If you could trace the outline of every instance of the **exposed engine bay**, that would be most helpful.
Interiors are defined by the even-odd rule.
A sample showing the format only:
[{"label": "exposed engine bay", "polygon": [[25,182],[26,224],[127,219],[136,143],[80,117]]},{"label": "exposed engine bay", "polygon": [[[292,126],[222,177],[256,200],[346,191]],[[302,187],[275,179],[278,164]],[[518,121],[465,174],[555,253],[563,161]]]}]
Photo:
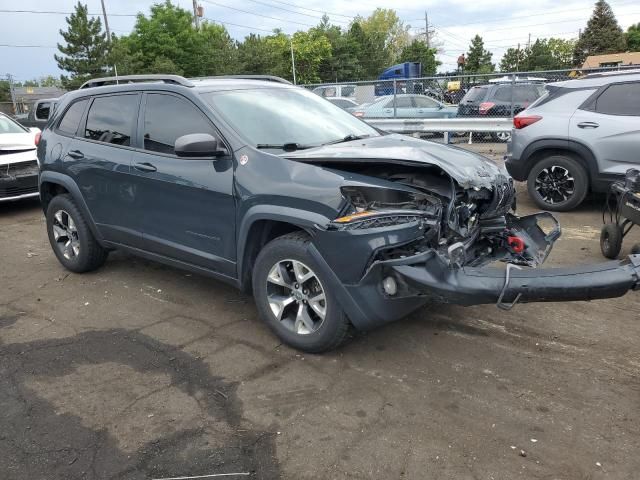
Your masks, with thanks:
[{"label": "exposed engine bay", "polygon": [[408,244],[377,252],[375,260],[386,260],[414,255],[427,250],[434,250],[458,266],[481,266],[497,260],[525,266],[536,266],[543,262],[549,252],[551,244],[560,236],[560,230],[552,216],[548,215],[553,224],[549,235],[541,231],[535,219],[527,217],[519,218],[515,216],[515,190],[512,179],[505,175],[497,178],[493,189],[482,187],[463,188],[445,172],[436,167],[387,166],[361,166],[348,165],[349,170],[364,175],[384,179],[398,184],[398,189],[370,186],[348,186],[341,188],[345,202],[339,218],[331,224],[330,228],[340,230],[381,227],[411,222],[421,222],[425,236]]}]

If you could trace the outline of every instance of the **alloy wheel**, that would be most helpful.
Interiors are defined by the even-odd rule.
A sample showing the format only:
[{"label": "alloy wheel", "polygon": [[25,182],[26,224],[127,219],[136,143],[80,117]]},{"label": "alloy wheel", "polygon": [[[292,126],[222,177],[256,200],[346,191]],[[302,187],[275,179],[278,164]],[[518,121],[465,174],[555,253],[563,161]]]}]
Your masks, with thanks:
[{"label": "alloy wheel", "polygon": [[270,269],[267,279],[267,298],[271,311],[278,321],[289,330],[297,334],[306,335],[313,333],[320,328],[325,319],[327,306],[325,291],[318,277],[308,266],[297,260],[287,259],[278,262]]},{"label": "alloy wheel", "polygon": [[535,180],[535,189],[545,203],[552,205],[559,203],[565,202],[573,196],[575,189],[575,179],[566,168],[559,166],[551,166],[540,171]]},{"label": "alloy wheel", "polygon": [[497,133],[496,136],[501,142],[506,142],[510,140],[511,138],[511,134],[512,133],[503,131]]},{"label": "alloy wheel", "polygon": [[64,210],[58,210],[54,215],[54,219],[52,225],[53,236],[56,243],[56,247],[65,258],[69,260],[75,259],[80,253],[80,244],[76,225],[72,217]]}]

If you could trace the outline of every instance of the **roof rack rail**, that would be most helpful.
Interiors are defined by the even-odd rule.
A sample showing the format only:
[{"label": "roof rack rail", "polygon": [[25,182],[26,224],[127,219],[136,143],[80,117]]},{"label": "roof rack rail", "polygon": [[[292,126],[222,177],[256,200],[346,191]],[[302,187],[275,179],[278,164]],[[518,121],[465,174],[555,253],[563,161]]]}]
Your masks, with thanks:
[{"label": "roof rack rail", "polygon": [[286,84],[292,84],[291,82],[283,78],[277,76],[269,75],[254,75],[248,74],[246,75],[240,74],[236,75],[227,75],[204,77],[196,77],[192,80],[218,79],[237,79],[256,80],[269,81]]},{"label": "roof rack rail", "polygon": [[594,72],[586,74],[583,78],[594,78],[610,76],[640,74],[640,69],[636,68],[631,68],[629,69],[617,70],[613,70],[598,72]]},{"label": "roof rack rail", "polygon": [[161,82],[180,85],[188,87],[192,87],[195,85],[192,82],[181,76],[177,75],[153,74],[144,74],[142,75],[128,75],[96,78],[89,80],[81,85],[80,89],[96,87],[111,84],[127,83],[146,82]]}]

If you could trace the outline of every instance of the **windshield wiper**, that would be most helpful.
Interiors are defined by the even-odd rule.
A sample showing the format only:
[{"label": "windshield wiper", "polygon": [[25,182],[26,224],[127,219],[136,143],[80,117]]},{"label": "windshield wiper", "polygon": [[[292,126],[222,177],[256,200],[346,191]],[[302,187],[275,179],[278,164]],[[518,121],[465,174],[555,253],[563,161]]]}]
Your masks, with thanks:
[{"label": "windshield wiper", "polygon": [[297,143],[291,142],[290,143],[278,144],[257,144],[255,148],[262,149],[278,149],[282,150],[286,152],[292,152],[298,150],[302,150],[316,147],[313,145],[305,145]]},{"label": "windshield wiper", "polygon": [[351,133],[340,139],[336,140],[325,143],[322,145],[329,145],[349,142],[351,141],[360,140],[366,138],[368,138],[372,135],[366,134],[362,135],[358,135]]}]

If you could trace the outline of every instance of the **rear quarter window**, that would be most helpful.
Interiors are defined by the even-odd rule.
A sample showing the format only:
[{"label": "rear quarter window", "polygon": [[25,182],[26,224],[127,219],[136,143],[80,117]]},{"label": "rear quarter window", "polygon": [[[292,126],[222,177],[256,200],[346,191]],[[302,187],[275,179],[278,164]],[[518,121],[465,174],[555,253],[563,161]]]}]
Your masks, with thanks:
[{"label": "rear quarter window", "polygon": [[77,101],[70,106],[63,115],[57,128],[59,132],[69,135],[76,135],[78,128],[88,100],[84,98],[84,100]]},{"label": "rear quarter window", "polygon": [[466,94],[461,102],[478,102],[484,100],[488,89],[487,87],[472,87]]},{"label": "rear quarter window", "polygon": [[623,115],[640,116],[640,82],[632,82],[634,83],[614,84],[610,85],[596,100],[595,105],[595,110],[599,113],[614,115]]}]

